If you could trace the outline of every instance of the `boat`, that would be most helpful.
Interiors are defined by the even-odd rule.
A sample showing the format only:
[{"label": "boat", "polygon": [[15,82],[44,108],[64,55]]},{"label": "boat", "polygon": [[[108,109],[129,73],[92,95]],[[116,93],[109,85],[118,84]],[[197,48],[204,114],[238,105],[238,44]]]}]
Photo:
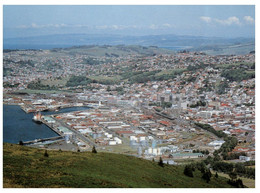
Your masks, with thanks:
[{"label": "boat", "polygon": [[34,122],[41,124],[42,122],[42,116],[40,112],[36,112],[38,113],[35,113],[32,119],[34,120],[32,121],[36,121]]}]

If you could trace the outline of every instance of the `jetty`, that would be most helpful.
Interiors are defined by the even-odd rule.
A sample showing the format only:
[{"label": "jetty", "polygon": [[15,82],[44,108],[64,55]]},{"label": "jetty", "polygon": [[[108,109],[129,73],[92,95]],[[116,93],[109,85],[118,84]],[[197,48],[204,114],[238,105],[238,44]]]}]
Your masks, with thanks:
[{"label": "jetty", "polygon": [[27,141],[23,142],[23,145],[30,145],[38,143],[42,143],[50,141],[48,142],[52,141],[63,140],[65,139],[61,136],[57,136],[55,137],[46,138],[40,139],[34,139],[36,140]]}]

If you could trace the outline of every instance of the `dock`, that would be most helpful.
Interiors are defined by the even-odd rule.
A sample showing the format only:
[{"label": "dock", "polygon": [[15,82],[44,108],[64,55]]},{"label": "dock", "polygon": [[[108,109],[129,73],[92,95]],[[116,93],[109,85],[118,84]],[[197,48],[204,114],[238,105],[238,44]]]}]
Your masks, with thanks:
[{"label": "dock", "polygon": [[47,126],[51,129],[56,133],[62,137],[64,137],[63,132],[62,134],[58,128],[58,126],[54,126],[56,125],[52,123],[48,123],[46,120],[45,122],[42,118],[41,122]]},{"label": "dock", "polygon": [[56,136],[58,137],[53,137],[40,139],[30,140],[32,141],[27,141],[23,142],[23,145],[31,145],[37,143],[41,143],[49,141],[52,141],[63,140],[65,139],[61,136]]},{"label": "dock", "polygon": [[40,108],[36,106],[32,105],[24,105],[26,104],[20,105],[20,106],[22,110],[26,113],[32,113],[46,111],[54,111],[59,110],[65,108],[77,107],[86,106],[91,108],[96,107],[98,107],[98,104],[94,103],[85,103],[85,104],[80,106],[73,104],[68,104],[56,106],[43,106]]}]

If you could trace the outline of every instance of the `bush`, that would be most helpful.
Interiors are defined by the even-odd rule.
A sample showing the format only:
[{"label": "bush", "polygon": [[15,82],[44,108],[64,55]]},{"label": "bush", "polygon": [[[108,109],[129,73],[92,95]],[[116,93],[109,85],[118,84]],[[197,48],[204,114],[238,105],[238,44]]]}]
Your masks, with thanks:
[{"label": "bush", "polygon": [[221,76],[226,78],[231,81],[240,81],[249,79],[254,78],[255,78],[255,74],[253,73],[248,73],[243,69],[232,69],[228,70],[228,69],[224,71],[221,74]]},{"label": "bush", "polygon": [[97,153],[95,146],[93,146],[92,151],[92,153]]},{"label": "bush", "polygon": [[186,165],[184,170],[184,174],[189,177],[193,177],[193,170],[191,166],[190,165]]},{"label": "bush", "polygon": [[243,188],[246,186],[243,185],[243,181],[240,179],[235,180],[231,180],[229,179],[227,183],[235,187],[239,188]]},{"label": "bush", "polygon": [[48,152],[47,154],[47,150],[45,150],[44,157],[49,157]]},{"label": "bush", "polygon": [[160,156],[160,159],[158,163],[159,166],[164,167],[164,164],[162,158]]},{"label": "bush", "polygon": [[218,162],[213,163],[212,167],[213,169],[213,170],[221,172],[228,173],[232,172],[234,167],[232,163],[230,163],[218,161]]},{"label": "bush", "polygon": [[208,170],[202,175],[202,179],[206,180],[206,181],[208,184],[212,175],[210,171],[211,170]]},{"label": "bush", "polygon": [[218,137],[220,138],[228,136],[222,131],[216,131],[213,127],[208,124],[195,123],[195,125],[214,134]]}]

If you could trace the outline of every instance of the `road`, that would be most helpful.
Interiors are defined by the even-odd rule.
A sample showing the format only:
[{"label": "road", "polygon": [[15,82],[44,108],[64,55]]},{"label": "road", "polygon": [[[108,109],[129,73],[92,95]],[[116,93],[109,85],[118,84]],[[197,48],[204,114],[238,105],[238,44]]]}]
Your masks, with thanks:
[{"label": "road", "polygon": [[54,117],[52,117],[56,122],[60,124],[60,126],[66,127],[67,128],[71,131],[80,139],[84,142],[85,142],[93,146],[98,147],[98,145],[90,139],[89,138],[84,136],[78,131],[73,129],[65,123],[60,121]]}]

